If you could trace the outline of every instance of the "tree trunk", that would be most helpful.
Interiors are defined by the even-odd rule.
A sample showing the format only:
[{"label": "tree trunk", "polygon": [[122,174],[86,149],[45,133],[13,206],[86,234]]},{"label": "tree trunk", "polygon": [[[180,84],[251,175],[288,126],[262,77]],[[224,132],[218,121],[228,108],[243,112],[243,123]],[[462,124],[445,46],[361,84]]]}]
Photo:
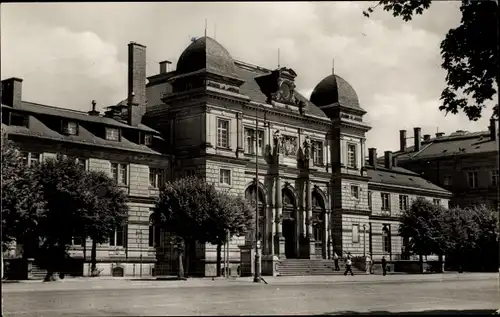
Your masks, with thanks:
[{"label": "tree trunk", "polygon": [[419,256],[420,272],[422,275],[424,272],[424,267],[423,256],[421,253]]},{"label": "tree trunk", "polygon": [[217,262],[216,267],[217,273],[217,277],[220,277],[221,275],[221,271],[222,251],[222,246],[221,242],[218,242],[217,247]]},{"label": "tree trunk", "polygon": [[191,257],[192,245],[193,244],[190,240],[190,242],[186,243],[185,256],[185,268],[184,272],[185,276],[183,277],[187,278],[188,277],[190,262]]},{"label": "tree trunk", "polygon": [[184,269],[184,260],[183,262],[184,254],[184,243],[182,240],[178,245],[178,259],[179,263],[178,272],[178,278],[181,279],[185,279],[184,274],[185,276]]},{"label": "tree trunk", "polygon": [[91,276],[95,276],[97,275],[96,262],[96,253],[97,244],[95,240],[93,239],[92,239],[91,258]]},{"label": "tree trunk", "polygon": [[443,273],[444,271],[443,255],[441,253],[438,257],[438,261],[439,265],[438,269],[438,273]]}]

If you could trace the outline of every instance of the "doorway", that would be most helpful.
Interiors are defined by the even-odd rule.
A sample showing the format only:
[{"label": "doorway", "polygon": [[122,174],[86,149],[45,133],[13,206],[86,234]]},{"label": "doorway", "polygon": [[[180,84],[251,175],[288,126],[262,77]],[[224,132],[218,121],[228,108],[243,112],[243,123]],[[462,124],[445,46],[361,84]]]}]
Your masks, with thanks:
[{"label": "doorway", "polygon": [[292,258],[296,257],[295,252],[295,220],[289,219],[284,219],[282,225],[283,235],[285,239],[285,254],[286,258]]}]

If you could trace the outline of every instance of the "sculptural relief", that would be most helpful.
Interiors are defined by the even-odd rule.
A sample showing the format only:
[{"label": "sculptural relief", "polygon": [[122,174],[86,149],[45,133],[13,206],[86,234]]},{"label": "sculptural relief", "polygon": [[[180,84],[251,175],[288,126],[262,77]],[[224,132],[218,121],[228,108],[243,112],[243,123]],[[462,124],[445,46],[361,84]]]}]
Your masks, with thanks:
[{"label": "sculptural relief", "polygon": [[297,137],[291,136],[283,136],[282,141],[282,149],[284,154],[288,156],[292,156],[296,155],[297,151],[297,145],[298,147],[297,141]]},{"label": "sculptural relief", "polygon": [[306,137],[303,143],[304,154],[304,158],[307,159],[311,158],[310,157],[310,153],[311,143],[309,137]]},{"label": "sculptural relief", "polygon": [[276,130],[273,134],[274,148],[276,153],[278,154],[282,152],[281,148],[282,144],[282,138],[280,130]]}]

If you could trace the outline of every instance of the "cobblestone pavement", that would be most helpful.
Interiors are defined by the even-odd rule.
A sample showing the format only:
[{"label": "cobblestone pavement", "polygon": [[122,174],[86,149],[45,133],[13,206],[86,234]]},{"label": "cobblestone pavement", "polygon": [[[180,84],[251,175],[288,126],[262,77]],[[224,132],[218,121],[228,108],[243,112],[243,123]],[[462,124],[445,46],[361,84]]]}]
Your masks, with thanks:
[{"label": "cobblestone pavement", "polygon": [[268,284],[255,284],[249,279],[228,280],[192,279],[185,281],[155,281],[116,279],[76,279],[53,283],[32,282],[2,285],[4,316],[107,316],[158,315],[198,315],[319,314],[381,312],[390,313],[434,310],[455,312],[460,311],[491,312],[499,308],[500,296],[498,274],[465,274],[459,275],[438,275],[374,276],[354,276],[278,278],[266,278]]}]

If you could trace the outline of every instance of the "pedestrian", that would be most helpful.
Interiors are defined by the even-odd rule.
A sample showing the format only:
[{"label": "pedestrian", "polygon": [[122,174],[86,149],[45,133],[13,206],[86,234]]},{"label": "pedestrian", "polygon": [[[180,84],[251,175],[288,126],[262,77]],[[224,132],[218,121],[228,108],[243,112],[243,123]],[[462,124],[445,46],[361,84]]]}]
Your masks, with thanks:
[{"label": "pedestrian", "polygon": [[334,270],[336,271],[340,271],[339,262],[339,258],[336,252],[334,252],[334,266],[335,264]]},{"label": "pedestrian", "polygon": [[365,265],[366,273],[367,275],[371,274],[372,259],[371,259],[370,255],[367,255],[365,261]]},{"label": "pedestrian", "polygon": [[387,268],[387,263],[384,255],[382,258],[382,262],[383,276],[386,276]]},{"label": "pedestrian", "polygon": [[346,276],[349,271],[352,277],[354,275],[351,267],[352,266],[352,262],[350,252],[347,256],[346,261],[345,267],[346,267],[344,274]]}]

